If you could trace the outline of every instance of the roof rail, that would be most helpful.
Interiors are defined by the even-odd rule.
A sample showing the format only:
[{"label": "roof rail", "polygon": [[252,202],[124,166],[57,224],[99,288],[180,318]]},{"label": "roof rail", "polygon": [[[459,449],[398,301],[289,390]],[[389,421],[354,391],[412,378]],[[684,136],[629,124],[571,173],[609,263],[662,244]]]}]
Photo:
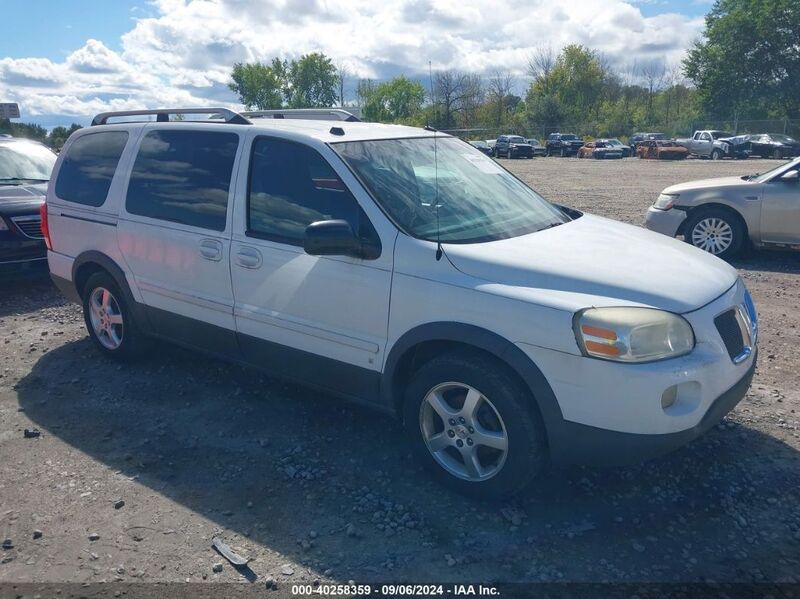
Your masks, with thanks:
[{"label": "roof rail", "polygon": [[297,119],[356,122],[360,122],[360,119],[351,113],[345,110],[337,108],[311,108],[309,109],[284,109],[249,111],[245,111],[240,114],[246,117],[282,119]]},{"label": "roof rail", "polygon": [[188,108],[166,109],[151,109],[107,112],[101,113],[95,116],[91,124],[93,126],[106,124],[109,118],[119,117],[136,116],[156,115],[156,122],[169,122],[170,115],[198,114],[220,115],[223,118],[225,123],[249,125],[250,121],[245,118],[240,114],[227,108],[221,108],[213,107],[211,108]]}]

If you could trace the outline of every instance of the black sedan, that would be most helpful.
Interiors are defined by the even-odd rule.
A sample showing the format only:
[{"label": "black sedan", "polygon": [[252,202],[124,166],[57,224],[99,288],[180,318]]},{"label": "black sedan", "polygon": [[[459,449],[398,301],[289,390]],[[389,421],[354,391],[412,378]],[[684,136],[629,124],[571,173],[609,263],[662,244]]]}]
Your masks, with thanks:
[{"label": "black sedan", "polygon": [[480,151],[488,156],[493,156],[493,150],[486,141],[482,140],[474,140],[467,142],[471,145]]},{"label": "black sedan", "polygon": [[44,202],[48,183],[56,155],[43,145],[32,141],[8,137],[0,137],[0,273],[25,273],[47,269],[46,249],[41,228],[40,209]]},{"label": "black sedan", "polygon": [[751,149],[751,155],[767,158],[783,159],[791,157],[800,156],[800,142],[784,134],[752,134],[748,136]]}]

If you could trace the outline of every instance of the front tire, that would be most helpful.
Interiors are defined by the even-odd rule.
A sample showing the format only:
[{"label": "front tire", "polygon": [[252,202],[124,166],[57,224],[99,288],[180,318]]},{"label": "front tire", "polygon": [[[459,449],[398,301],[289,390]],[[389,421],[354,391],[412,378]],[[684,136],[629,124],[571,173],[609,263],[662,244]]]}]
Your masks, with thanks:
[{"label": "front tire", "polygon": [[543,468],[547,459],[544,429],[530,393],[500,362],[467,352],[457,352],[436,357],[422,366],[412,377],[406,392],[403,411],[405,427],[416,457],[442,483],[461,493],[485,499],[497,500],[509,497],[523,490]]},{"label": "front tire", "polygon": [[730,211],[716,208],[698,211],[695,215],[691,216],[685,227],[685,240],[698,248],[724,259],[728,259],[738,254],[744,245],[746,233],[745,228],[740,219]]},{"label": "front tire", "polygon": [[710,157],[713,160],[719,160],[723,158],[723,155],[721,151],[722,150],[716,149],[711,152]]},{"label": "front tire", "polygon": [[783,159],[783,155],[781,150],[779,149],[775,149],[772,155],[773,159],[779,159],[777,160]]},{"label": "front tire", "polygon": [[146,350],[148,341],[138,325],[132,311],[119,287],[111,276],[103,271],[90,276],[84,287],[82,297],[84,320],[90,336],[97,347],[105,355],[115,359],[130,359],[138,357]]}]

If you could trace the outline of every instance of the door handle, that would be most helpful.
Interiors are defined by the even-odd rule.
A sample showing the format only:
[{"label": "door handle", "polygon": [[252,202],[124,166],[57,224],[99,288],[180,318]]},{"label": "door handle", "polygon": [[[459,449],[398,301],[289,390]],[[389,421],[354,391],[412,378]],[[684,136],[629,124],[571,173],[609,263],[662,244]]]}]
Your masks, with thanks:
[{"label": "door handle", "polygon": [[242,247],[236,251],[236,263],[245,268],[252,269],[256,269],[260,267],[262,263],[262,257],[260,252],[254,248]]},{"label": "door handle", "polygon": [[757,196],[745,196],[744,200],[754,201],[756,201],[760,198]]},{"label": "door handle", "polygon": [[200,253],[203,258],[212,261],[220,261],[222,257],[222,243],[217,240],[211,239],[203,239],[200,243]]}]

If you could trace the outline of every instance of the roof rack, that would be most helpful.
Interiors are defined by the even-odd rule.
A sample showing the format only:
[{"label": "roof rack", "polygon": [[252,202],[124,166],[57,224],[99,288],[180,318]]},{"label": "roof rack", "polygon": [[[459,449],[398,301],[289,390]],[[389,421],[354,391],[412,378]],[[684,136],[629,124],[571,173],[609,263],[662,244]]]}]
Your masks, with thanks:
[{"label": "roof rack", "polygon": [[123,111],[117,111],[101,113],[94,117],[91,124],[93,126],[106,124],[109,118],[119,117],[138,116],[156,115],[156,122],[169,122],[170,115],[198,114],[220,115],[223,118],[225,123],[248,125],[252,123],[240,114],[227,108],[211,107],[213,108],[189,108],[167,109],[154,109]]},{"label": "roof rack", "polygon": [[321,109],[312,108],[310,109],[284,109],[252,111],[245,111],[240,114],[245,117],[283,119],[297,119],[356,122],[360,122],[360,119],[348,111],[339,108]]}]

